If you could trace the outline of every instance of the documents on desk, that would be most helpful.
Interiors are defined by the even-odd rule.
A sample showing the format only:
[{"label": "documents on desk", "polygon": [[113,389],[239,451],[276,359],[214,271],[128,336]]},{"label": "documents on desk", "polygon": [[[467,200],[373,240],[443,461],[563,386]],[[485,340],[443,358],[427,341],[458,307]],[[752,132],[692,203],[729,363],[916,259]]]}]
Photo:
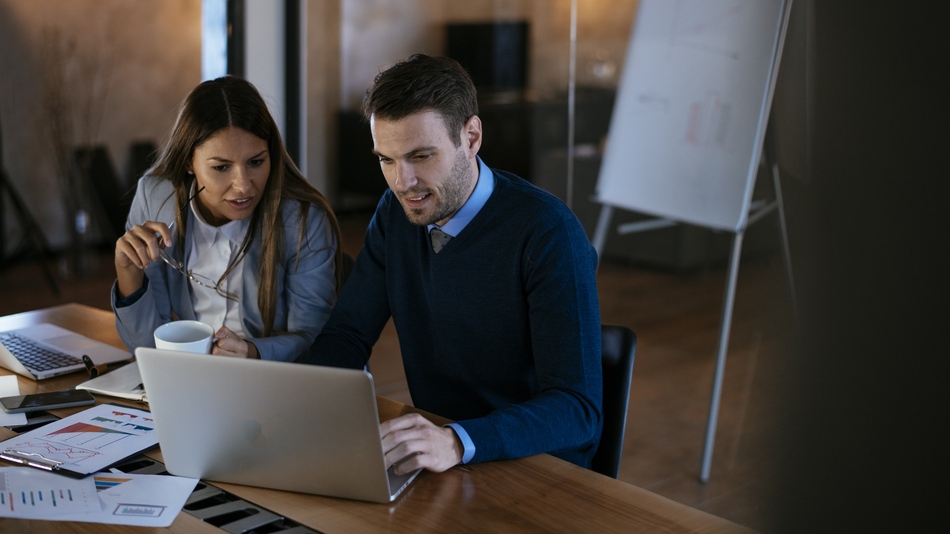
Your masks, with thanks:
[{"label": "documents on desk", "polygon": [[164,527],[171,525],[197,484],[198,479],[165,475],[142,475],[102,472],[106,468],[157,444],[150,412],[113,404],[101,404],[0,443],[0,456],[5,460],[22,464],[28,467],[0,467],[0,517],[104,523],[139,526]]},{"label": "documents on desk", "polygon": [[0,517],[11,517],[31,519],[41,519],[63,514],[101,512],[101,506],[96,493],[95,481],[90,477],[83,479],[74,479],[36,470],[20,467],[0,467]]},{"label": "documents on desk", "polygon": [[0,468],[0,517],[101,523],[153,527],[166,527],[171,525],[197,484],[198,479],[161,475],[136,475],[120,473],[102,473],[80,479],[73,479],[43,471],[20,467]]},{"label": "documents on desk", "polygon": [[96,473],[157,444],[158,440],[150,412],[113,404],[101,404],[9,439],[0,444],[0,458],[12,462],[76,477]]},{"label": "documents on desk", "polygon": [[84,389],[96,394],[109,396],[142,402],[148,402],[139,371],[137,362],[132,362],[88,380],[76,386],[76,389]]}]

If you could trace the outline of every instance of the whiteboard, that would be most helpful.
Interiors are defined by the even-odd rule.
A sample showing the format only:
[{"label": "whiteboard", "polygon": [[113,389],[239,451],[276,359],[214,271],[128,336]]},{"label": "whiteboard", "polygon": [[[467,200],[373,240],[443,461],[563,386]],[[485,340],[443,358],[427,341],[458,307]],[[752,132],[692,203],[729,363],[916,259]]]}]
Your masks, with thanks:
[{"label": "whiteboard", "polygon": [[761,150],[785,25],[786,0],[641,0],[625,61],[595,195],[598,203],[721,230],[742,231],[746,224]]}]

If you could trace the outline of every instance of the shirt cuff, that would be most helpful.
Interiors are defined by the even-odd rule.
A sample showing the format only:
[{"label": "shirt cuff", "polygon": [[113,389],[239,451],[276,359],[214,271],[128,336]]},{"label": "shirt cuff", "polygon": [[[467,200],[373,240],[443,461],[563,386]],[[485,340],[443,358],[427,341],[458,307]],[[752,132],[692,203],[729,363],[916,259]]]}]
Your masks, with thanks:
[{"label": "shirt cuff", "polygon": [[446,426],[452,428],[461,441],[463,446],[463,454],[461,462],[462,464],[466,464],[471,461],[475,454],[475,446],[467,431],[462,426],[457,423],[450,423],[445,425]]},{"label": "shirt cuff", "polygon": [[148,287],[148,278],[147,276],[143,278],[143,286],[131,294],[123,298],[118,298],[118,288],[116,283],[115,298],[115,306],[117,309],[129,306],[137,302],[146,291]]}]

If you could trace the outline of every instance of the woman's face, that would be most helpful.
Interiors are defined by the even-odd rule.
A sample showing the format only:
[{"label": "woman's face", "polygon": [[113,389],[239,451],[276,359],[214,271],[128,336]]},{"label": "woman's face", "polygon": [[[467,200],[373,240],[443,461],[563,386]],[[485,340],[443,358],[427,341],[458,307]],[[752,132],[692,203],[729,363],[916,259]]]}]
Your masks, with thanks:
[{"label": "woman's face", "polygon": [[209,224],[220,226],[230,221],[245,219],[252,215],[261,198],[270,173],[271,161],[266,141],[240,128],[231,126],[215,133],[195,148],[189,169],[195,175],[198,189],[204,188],[197,197],[199,211]]}]

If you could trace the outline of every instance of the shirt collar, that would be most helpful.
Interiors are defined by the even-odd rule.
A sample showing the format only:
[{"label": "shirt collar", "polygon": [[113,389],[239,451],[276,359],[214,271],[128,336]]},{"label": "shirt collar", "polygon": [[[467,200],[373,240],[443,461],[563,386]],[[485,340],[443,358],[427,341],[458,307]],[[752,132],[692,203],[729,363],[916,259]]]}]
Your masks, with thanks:
[{"label": "shirt collar", "polygon": [[[452,236],[457,236],[471,221],[483,207],[492,193],[495,185],[493,173],[480,157],[476,156],[479,166],[479,175],[474,190],[468,199],[458,211],[450,219],[444,226],[440,227],[443,231]],[[434,224],[429,224],[428,230],[439,227]]]},{"label": "shirt collar", "polygon": [[250,218],[239,220],[234,220],[219,226],[213,226],[206,222],[197,208],[197,199],[193,199],[190,206],[195,224],[196,237],[200,238],[202,243],[213,243],[216,234],[228,239],[231,243],[240,244],[243,240],[250,223]]}]

